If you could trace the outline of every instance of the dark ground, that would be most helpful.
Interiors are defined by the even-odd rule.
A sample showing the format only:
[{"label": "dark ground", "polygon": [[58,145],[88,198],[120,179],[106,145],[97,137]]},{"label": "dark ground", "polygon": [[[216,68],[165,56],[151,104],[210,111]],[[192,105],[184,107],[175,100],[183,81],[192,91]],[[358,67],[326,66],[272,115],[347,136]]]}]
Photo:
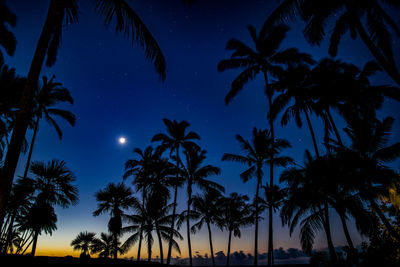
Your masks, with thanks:
[{"label": "dark ground", "polygon": [[[35,257],[15,255],[4,255],[0,257],[0,267],[16,267],[23,266],[21,267],[42,266],[55,266],[59,267],[70,266],[111,266],[133,266],[160,267],[165,265],[159,263],[153,262],[139,262],[122,259],[115,260],[109,259],[100,259],[96,258],[86,259],[82,259],[71,257],[47,257],[39,256]],[[291,265],[276,265],[282,267],[307,267],[310,265],[296,264]],[[176,265],[170,265],[176,267]]]}]

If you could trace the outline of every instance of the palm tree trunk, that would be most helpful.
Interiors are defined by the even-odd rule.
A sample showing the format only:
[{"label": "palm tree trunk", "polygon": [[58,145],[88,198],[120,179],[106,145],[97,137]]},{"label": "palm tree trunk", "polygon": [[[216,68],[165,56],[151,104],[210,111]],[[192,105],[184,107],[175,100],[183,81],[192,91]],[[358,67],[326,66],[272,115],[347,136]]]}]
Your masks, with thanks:
[{"label": "palm tree trunk", "polygon": [[207,221],[207,226],[209,235],[210,251],[211,256],[212,260],[213,267],[214,265],[215,267],[215,262],[213,249],[212,238],[210,223],[208,222]]},{"label": "palm tree trunk", "polygon": [[329,216],[329,212],[328,203],[325,202],[324,205],[323,209],[324,213],[324,227],[326,235],[328,246],[329,251],[330,255],[330,259],[334,265],[337,261],[337,257],[333,243],[331,233]]},{"label": "palm tree trunk", "polygon": [[254,241],[255,239],[254,250],[254,266],[257,266],[258,264],[258,227],[259,207],[258,201],[259,195],[259,190],[262,178],[261,175],[261,164],[257,164],[257,183],[255,199],[254,203],[255,205],[255,236]]},{"label": "palm tree trunk", "polygon": [[346,222],[346,217],[345,219],[344,213],[340,212],[338,212],[343,228],[344,232],[349,248],[353,251],[355,249],[354,246],[354,245],[350,236]]},{"label": "palm tree trunk", "polygon": [[[271,143],[271,147],[270,170],[270,186],[272,189],[274,182],[274,142],[275,144],[274,132],[273,117],[268,117],[270,129],[272,142]],[[272,225],[273,217],[273,211],[272,207],[269,207],[269,227],[268,248],[268,266],[272,266],[273,262],[273,223]],[[273,93],[274,93],[268,85],[268,78],[266,74],[266,72],[264,72],[265,83],[266,87],[266,92],[268,100],[269,108],[273,107],[272,106],[272,101]],[[258,256],[258,254],[255,254],[255,260]]]},{"label": "palm tree trunk", "polygon": [[379,207],[373,199],[370,199],[369,201],[373,209],[377,214],[388,231],[390,235],[394,238],[399,242],[400,242],[400,235],[393,227],[388,220]]},{"label": "palm tree trunk", "polygon": [[191,187],[191,184],[189,180],[188,185],[188,194],[187,211],[187,236],[188,244],[189,258],[189,262],[191,267],[193,266],[192,263],[192,253],[191,248],[190,231],[190,214],[191,196],[192,191]]},{"label": "palm tree trunk", "polygon": [[35,254],[37,245],[38,235],[39,235],[39,231],[35,231],[35,235],[34,233],[32,248],[31,253],[32,258]]},{"label": "palm tree trunk", "polygon": [[[12,235],[12,231],[14,222],[16,215],[16,209],[12,214],[10,220],[7,231],[7,235],[5,244],[4,245],[3,251],[2,253],[6,254],[7,252],[8,247],[10,246]],[[12,247],[12,244],[11,245]]]},{"label": "palm tree trunk", "polygon": [[148,262],[152,261],[151,260],[151,252],[152,254],[151,247],[151,241],[150,243],[151,239],[151,232],[149,232],[148,235],[148,243],[147,241],[148,249]]},{"label": "palm tree trunk", "polygon": [[[139,242],[138,247],[137,257],[137,261],[140,261],[141,245],[142,245],[143,232],[144,231],[140,230]],[[141,229],[143,227],[142,225]]]},{"label": "palm tree trunk", "polygon": [[340,135],[337,128],[330,111],[329,108],[328,108],[326,112],[330,123],[334,131],[336,138],[338,142],[342,147],[343,143],[341,139]]},{"label": "palm tree trunk", "polygon": [[315,135],[310,119],[307,111],[304,111],[306,117],[307,123],[309,128],[313,143],[315,151],[317,157],[321,157],[320,156],[317,144]]},{"label": "palm tree trunk", "polygon": [[114,260],[116,260],[118,255],[118,238],[117,234],[114,233],[113,236],[113,240],[114,252],[113,250],[114,255],[113,256]]},{"label": "palm tree trunk", "polygon": [[[169,239],[168,253],[167,258],[167,265],[170,265],[170,263],[172,251],[173,232],[175,225],[176,208],[177,204],[178,185],[175,185],[174,196],[173,209],[171,227],[171,231]],[[177,167],[176,172],[176,178],[178,181],[179,165],[180,162],[179,157],[179,147],[177,147],[176,150]]]},{"label": "palm tree trunk", "polygon": [[228,244],[227,259],[226,266],[229,266],[230,255],[231,247],[231,242],[232,230],[230,230],[229,233]]},{"label": "palm tree trunk", "polygon": [[394,61],[391,65],[390,60],[385,58],[385,57],[379,50],[375,45],[368,35],[364,28],[359,19],[354,19],[355,26],[362,40],[366,45],[372,54],[381,66],[386,72],[396,83],[400,85],[400,75],[394,64]]},{"label": "palm tree trunk", "polygon": [[28,171],[30,166],[31,158],[35,141],[38,129],[39,123],[40,118],[38,117],[37,117],[34,128],[34,130],[30,145],[29,150],[28,156],[24,172],[23,177],[24,180],[27,176]]},{"label": "palm tree trunk", "polygon": [[162,265],[163,263],[163,248],[162,243],[161,236],[159,228],[158,223],[156,223],[156,230],[158,238],[159,243],[160,255],[160,261]]},{"label": "palm tree trunk", "polygon": [[31,109],[33,101],[35,87],[39,77],[53,30],[53,26],[57,17],[59,3],[55,0],[51,0],[45,23],[42,30],[28,74],[21,101],[20,108],[17,114],[9,146],[5,157],[3,170],[0,174],[0,222],[2,225],[5,214],[5,209],[11,189],[16,168],[28,125],[31,115]]}]

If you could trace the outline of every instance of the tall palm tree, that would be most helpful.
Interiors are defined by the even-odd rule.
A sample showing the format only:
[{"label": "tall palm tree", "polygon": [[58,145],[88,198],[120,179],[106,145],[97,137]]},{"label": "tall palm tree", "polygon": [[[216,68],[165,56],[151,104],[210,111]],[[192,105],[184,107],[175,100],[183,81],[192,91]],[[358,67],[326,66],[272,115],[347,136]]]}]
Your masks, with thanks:
[{"label": "tall palm tree", "polygon": [[193,187],[196,186],[203,190],[212,189],[222,191],[224,191],[224,187],[215,182],[205,179],[210,176],[219,175],[221,170],[217,167],[212,165],[206,165],[202,166],[204,161],[206,158],[206,151],[195,148],[190,148],[184,151],[185,159],[185,163],[182,167],[182,176],[185,180],[187,185],[187,197],[188,195],[187,204],[186,217],[187,229],[187,236],[189,256],[189,262],[192,267],[192,256],[190,235],[191,233],[190,228],[190,224]]},{"label": "tall palm tree", "polygon": [[113,184],[115,183],[111,183],[106,186],[106,188],[95,193],[96,200],[98,203],[98,208],[93,212],[93,216],[98,216],[103,213],[109,212],[111,217],[108,223],[108,227],[109,231],[113,236],[113,255],[114,259],[117,259],[118,247],[118,239],[122,233],[121,231],[122,227],[122,218],[124,214],[124,209],[128,209],[137,203],[136,198],[132,196],[132,192],[130,188],[126,187],[123,183]]},{"label": "tall palm tree", "polygon": [[[178,122],[175,120],[172,121],[164,118],[163,121],[167,129],[167,134],[161,133],[157,134],[152,138],[152,142],[161,142],[159,149],[162,151],[169,149],[171,157],[174,153],[176,165],[176,179],[178,183],[179,179],[179,171],[181,162],[180,157],[180,150],[182,146],[185,150],[190,147],[194,147],[198,146],[192,141],[200,139],[199,135],[196,133],[191,131],[187,133],[186,130],[190,125],[187,121],[182,121]],[[167,264],[168,265],[170,264],[172,245],[172,231],[175,227],[176,214],[177,198],[179,183],[174,185],[174,196],[172,217],[171,226],[171,240],[168,247]]]},{"label": "tall palm tree", "polygon": [[47,233],[51,233],[52,230],[56,229],[56,225],[57,217],[52,206],[57,205],[66,208],[71,205],[75,205],[78,201],[78,188],[72,184],[76,180],[75,176],[67,167],[65,161],[53,160],[47,163],[38,161],[31,164],[30,171],[35,181],[34,185],[36,193],[35,201],[32,208],[28,212],[27,218],[28,225],[32,223],[34,234],[31,256],[35,254],[38,236],[43,230]]},{"label": "tall palm tree", "polygon": [[[14,54],[16,48],[16,44],[17,42],[15,37],[13,33],[9,30],[8,26],[16,27],[17,18],[15,14],[7,7],[4,0],[0,0],[0,12],[2,15],[0,19],[0,30],[1,34],[0,37],[1,41],[1,45],[8,55],[11,56]],[[2,51],[0,49],[0,65],[4,64],[4,59]]]},{"label": "tall palm tree", "polygon": [[203,195],[195,195],[192,200],[193,211],[199,217],[198,222],[193,225],[191,229],[193,233],[200,230],[205,222],[206,223],[209,236],[210,252],[213,266],[215,266],[214,252],[212,239],[211,224],[216,223],[219,213],[218,204],[219,200],[222,196],[220,192],[212,189],[207,189]]},{"label": "tall palm tree", "polygon": [[[353,40],[359,36],[377,61],[390,77],[398,84],[400,84],[400,75],[396,67],[392,49],[391,32],[388,28],[390,27],[393,32],[398,35],[400,30],[396,23],[383,8],[382,3],[388,5],[392,8],[399,8],[400,4],[396,1],[381,1],[377,0],[359,1],[350,1],[352,0],[340,1],[331,0],[323,2],[316,0],[285,0],[274,10],[266,21],[263,27],[263,31],[267,31],[273,24],[295,19],[298,15],[306,24],[303,33],[308,42],[312,44],[320,45],[325,36],[327,31],[330,32],[330,36],[329,55],[336,56],[341,38],[349,32]],[[334,23],[333,31],[327,30],[329,20]]]},{"label": "tall palm tree", "polygon": [[[290,48],[280,51],[278,49],[289,29],[286,25],[277,25],[265,31],[260,31],[258,34],[254,26],[247,26],[256,49],[253,49],[239,40],[233,39],[228,42],[226,48],[234,51],[230,59],[220,61],[218,65],[218,71],[224,71],[230,69],[244,69],[235,79],[232,83],[231,88],[225,98],[225,103],[228,104],[231,100],[243,87],[249,80],[254,80],[259,73],[264,75],[265,89],[269,108],[271,108],[275,91],[269,86],[270,82],[270,76],[275,76],[281,72],[284,65],[295,65],[301,63],[313,63],[311,56],[305,53],[301,53],[295,48]],[[274,174],[274,159],[273,154],[270,163],[270,185],[273,186]],[[273,117],[268,116],[269,127],[271,132],[272,140],[275,140],[274,132]],[[269,256],[273,254],[272,241],[270,239],[268,253],[269,257],[267,265],[271,266],[273,260]],[[257,265],[258,261],[257,257],[255,257],[254,265]],[[273,217],[272,211],[269,216]]]},{"label": "tall palm tree", "polygon": [[224,197],[220,199],[218,206],[220,209],[220,214],[218,218],[217,223],[221,230],[226,229],[228,232],[228,238],[227,259],[226,266],[229,266],[232,235],[232,232],[235,237],[241,237],[241,228],[249,225],[254,222],[253,213],[251,205],[247,203],[249,199],[246,195],[241,195],[237,193],[231,193],[228,197]]},{"label": "tall palm tree", "polygon": [[[255,239],[254,252],[255,258],[257,258],[258,252],[258,225],[260,209],[259,204],[259,193],[262,183],[262,178],[264,174],[263,168],[266,164],[270,164],[271,161],[275,161],[275,165],[281,166],[285,166],[292,161],[289,157],[277,157],[280,151],[281,150],[291,146],[285,139],[277,139],[273,142],[271,131],[265,130],[260,130],[254,128],[251,142],[245,139],[241,136],[237,134],[236,138],[245,154],[244,155],[240,155],[225,153],[222,158],[223,161],[227,160],[237,162],[248,165],[249,168],[240,174],[242,181],[246,182],[253,177],[257,179],[255,196],[254,201],[255,214],[254,218],[255,228]],[[269,217],[269,239],[269,243],[272,249],[272,230],[272,216]],[[268,205],[270,215],[271,215],[272,211]],[[254,264],[257,264],[256,259]]]},{"label": "tall palm tree", "polygon": [[95,239],[96,233],[90,232],[84,231],[86,232],[81,232],[77,235],[75,239],[72,240],[70,245],[72,246],[74,250],[77,250],[82,251],[80,255],[80,257],[90,257],[90,253],[94,253],[94,249]]},{"label": "tall palm tree", "polygon": [[34,103],[36,107],[33,113],[35,118],[34,129],[29,149],[27,161],[23,177],[26,178],[27,176],[33,150],[34,144],[39,127],[40,119],[45,118],[49,123],[52,126],[56,129],[58,136],[61,141],[62,137],[62,131],[58,124],[52,116],[56,116],[61,118],[67,121],[71,126],[75,125],[76,118],[74,114],[69,111],[61,109],[55,108],[53,107],[59,103],[68,102],[73,105],[73,99],[69,93],[68,89],[62,87],[62,83],[54,82],[55,77],[54,74],[50,80],[43,76],[43,83],[41,88],[37,92],[35,98]]},{"label": "tall palm tree", "polygon": [[[11,189],[15,171],[23,142],[31,115],[33,102],[35,93],[35,85],[38,81],[42,67],[47,55],[46,65],[51,66],[55,63],[58,50],[61,40],[62,31],[64,22],[67,24],[78,22],[78,0],[50,0],[47,15],[36,48],[28,74],[21,101],[20,109],[17,114],[13,131],[5,159],[3,171],[0,174],[0,222],[2,222],[4,215],[4,209]],[[97,0],[95,3],[95,11],[104,17],[105,25],[109,25],[115,21],[116,26],[115,30],[140,45],[145,51],[146,58],[153,63],[162,80],[165,80],[166,66],[165,59],[159,46],[149,30],[137,14],[125,0]],[[13,24],[13,20],[8,19],[7,21]],[[6,17],[2,16],[2,20]]]}]

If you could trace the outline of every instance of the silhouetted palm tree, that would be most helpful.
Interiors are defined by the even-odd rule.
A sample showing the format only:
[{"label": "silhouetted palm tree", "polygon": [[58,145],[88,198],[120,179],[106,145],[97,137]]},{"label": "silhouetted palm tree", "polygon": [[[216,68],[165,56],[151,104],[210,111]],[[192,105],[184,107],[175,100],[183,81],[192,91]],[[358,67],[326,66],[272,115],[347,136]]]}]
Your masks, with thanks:
[{"label": "silhouetted palm tree", "polygon": [[391,33],[388,29],[389,26],[396,34],[400,33],[397,23],[392,19],[382,6],[381,3],[388,5],[392,8],[399,8],[400,4],[396,1],[381,1],[377,0],[359,1],[337,1],[331,0],[323,2],[316,0],[306,0],[302,1],[292,0],[285,0],[275,9],[266,21],[263,27],[263,31],[267,31],[274,23],[281,23],[295,18],[299,15],[302,20],[306,22],[305,28],[303,32],[305,37],[310,43],[319,45],[325,37],[329,20],[335,24],[330,34],[330,38],[329,55],[336,56],[340,40],[348,31],[353,40],[359,36],[375,58],[386,72],[396,83],[400,84],[400,75],[396,67],[393,55],[392,46]]},{"label": "silhouetted palm tree", "polygon": [[136,198],[132,196],[132,192],[130,188],[126,187],[123,183],[113,184],[115,183],[111,183],[106,186],[106,188],[97,192],[96,192],[95,196],[98,203],[98,209],[93,212],[93,216],[98,216],[103,213],[109,212],[111,217],[108,223],[108,227],[109,231],[113,236],[113,255],[114,259],[117,259],[118,247],[118,239],[122,233],[121,231],[122,227],[122,218],[124,214],[123,210],[131,207],[137,203]]},{"label": "silhouetted palm tree", "polygon": [[[273,143],[271,132],[267,130],[260,130],[254,128],[251,142],[247,141],[241,136],[237,134],[236,138],[245,154],[246,155],[238,155],[226,153],[223,156],[222,161],[226,160],[238,162],[248,165],[250,167],[239,175],[245,183],[254,176],[257,180],[256,191],[254,199],[255,217],[254,215],[255,223],[255,238],[254,255],[258,255],[258,223],[260,210],[259,203],[259,191],[262,184],[263,170],[264,165],[269,164],[272,160],[275,161],[275,165],[281,166],[285,166],[292,161],[289,157],[277,157],[280,151],[281,150],[291,146],[286,140],[281,139],[277,139]],[[269,216],[269,226],[270,231],[269,238],[272,239],[272,216]],[[272,208],[268,207],[271,215],[272,213]]]},{"label": "silhouetted palm tree", "polygon": [[68,102],[73,105],[73,99],[69,93],[68,89],[62,87],[61,83],[54,82],[55,75],[49,80],[43,75],[43,83],[41,88],[37,91],[34,102],[35,106],[34,115],[34,129],[29,149],[27,160],[23,177],[26,178],[28,171],[30,163],[33,150],[34,144],[39,126],[40,119],[45,118],[51,126],[53,126],[57,132],[58,136],[61,141],[62,137],[62,131],[61,129],[53,117],[54,116],[60,117],[68,122],[71,126],[75,126],[75,115],[69,111],[61,109],[55,108],[53,107],[59,103]]},{"label": "silhouetted palm tree", "polygon": [[[23,91],[20,108],[17,115],[12,135],[5,159],[3,171],[0,174],[0,222],[2,222],[4,217],[4,209],[11,189],[15,171],[18,161],[21,149],[31,115],[33,102],[35,93],[35,85],[38,81],[42,67],[46,57],[46,65],[51,66],[55,63],[58,50],[61,40],[62,31],[64,22],[67,24],[78,22],[78,1],[74,0],[50,0],[47,15],[35,51],[28,74],[26,84]],[[116,24],[115,31],[125,34],[123,35],[139,44],[144,49],[146,58],[153,63],[162,80],[165,80],[166,66],[164,57],[159,46],[149,30],[137,14],[125,0],[97,0],[95,6],[95,11],[104,17],[105,25],[110,25],[114,20]],[[2,20],[14,24],[16,17],[8,12],[11,16],[6,17],[2,16]],[[7,11],[4,5],[0,7]]]},{"label": "silhouetted palm tree", "polygon": [[189,262],[192,267],[192,256],[190,236],[190,217],[191,211],[193,186],[197,186],[203,190],[212,189],[222,191],[224,191],[224,187],[215,182],[205,179],[211,176],[220,174],[220,170],[218,167],[211,165],[206,165],[202,166],[204,161],[206,158],[206,151],[194,147],[188,149],[184,151],[185,159],[185,163],[182,167],[182,176],[185,180],[187,185],[187,194],[188,198],[187,203],[186,217],[187,227],[187,236],[189,255]]},{"label": "silhouetted palm tree", "polygon": [[77,250],[82,251],[80,255],[80,257],[90,257],[90,253],[94,253],[95,238],[96,234],[97,233],[90,232],[84,231],[86,232],[80,232],[76,237],[76,238],[72,240],[70,245],[72,246],[74,250]]},{"label": "silhouetted palm tree", "polygon": [[[159,149],[162,151],[169,149],[171,157],[174,153],[176,164],[176,176],[177,184],[175,184],[174,193],[173,209],[171,225],[171,232],[175,226],[176,214],[177,198],[179,183],[179,171],[181,162],[180,157],[180,148],[188,149],[190,147],[194,147],[198,146],[192,141],[200,138],[197,133],[191,131],[186,134],[186,129],[191,125],[185,121],[178,122],[175,120],[163,119],[164,124],[167,128],[167,134],[161,133],[157,134],[153,137],[152,142],[161,142]],[[172,244],[171,241],[169,244],[168,250],[167,261],[167,265],[170,264]],[[171,240],[172,240],[172,231],[171,233]]]},{"label": "silhouetted palm tree", "polygon": [[241,237],[241,233],[240,229],[253,223],[254,219],[252,215],[253,213],[251,205],[246,202],[250,199],[245,195],[241,195],[237,193],[231,193],[229,197],[225,197],[221,198],[218,205],[220,213],[218,218],[217,223],[221,230],[226,229],[228,232],[228,238],[227,259],[226,266],[229,266],[230,254],[231,247],[232,233],[236,237]]},{"label": "silhouetted palm tree", "polygon": [[213,266],[215,266],[214,252],[213,247],[211,228],[211,224],[215,223],[219,215],[218,202],[222,195],[218,190],[208,189],[204,193],[203,195],[195,195],[192,200],[193,211],[197,216],[199,221],[192,226],[192,232],[199,231],[202,227],[204,223],[207,225],[208,235],[209,233],[210,252]]},{"label": "silhouetted palm tree", "polygon": [[[9,30],[8,26],[16,27],[17,18],[15,14],[7,7],[4,0],[0,0],[0,13],[2,14],[0,18],[0,36],[1,42],[0,46],[4,49],[9,56],[13,55],[15,51],[17,42],[15,37],[13,33]],[[0,65],[4,64],[4,59],[2,51],[0,49]]]},{"label": "silhouetted palm tree", "polygon": [[93,242],[93,252],[95,253],[99,253],[99,257],[107,258],[114,254],[112,253],[113,249],[113,236],[112,234],[102,233],[101,232],[100,239],[96,238]]},{"label": "silhouetted palm tree", "polygon": [[[305,53],[301,53],[295,48],[289,48],[282,51],[277,50],[284,39],[289,28],[285,25],[278,25],[257,33],[256,29],[252,26],[248,26],[251,37],[254,43],[255,49],[253,49],[237,39],[233,39],[228,42],[226,48],[234,51],[230,59],[220,61],[218,65],[218,71],[224,71],[228,69],[244,69],[235,79],[232,83],[231,89],[224,99],[227,105],[231,100],[243,87],[249,80],[253,80],[259,73],[263,74],[265,82],[265,92],[267,96],[269,109],[271,108],[274,94],[274,90],[269,86],[270,82],[270,76],[275,76],[281,72],[284,65],[294,65],[302,63],[313,63],[311,56]],[[272,265],[272,255],[273,253],[272,238],[269,238],[268,259],[268,265]],[[274,174],[273,176],[274,165],[273,154],[270,163],[270,185],[273,186]],[[274,132],[273,117],[268,116],[269,126],[271,132],[272,140],[275,140]],[[254,265],[257,265],[258,259],[255,257]],[[270,215],[272,218],[272,211]]]},{"label": "silhouetted palm tree", "polygon": [[66,208],[77,203],[78,201],[78,188],[71,184],[75,181],[75,176],[67,167],[65,161],[53,160],[46,163],[38,161],[31,164],[30,171],[33,176],[36,194],[33,206],[28,212],[25,220],[26,224],[21,228],[30,229],[34,232],[31,256],[34,256],[36,249],[38,236],[43,230],[46,233],[51,233],[56,227],[57,217],[52,206],[57,205]]}]

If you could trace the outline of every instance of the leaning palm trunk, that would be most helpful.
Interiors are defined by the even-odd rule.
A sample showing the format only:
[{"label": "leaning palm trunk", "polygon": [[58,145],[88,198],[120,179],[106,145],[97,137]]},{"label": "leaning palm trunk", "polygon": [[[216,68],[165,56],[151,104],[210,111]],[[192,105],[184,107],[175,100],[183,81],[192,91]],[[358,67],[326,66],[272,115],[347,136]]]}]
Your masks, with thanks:
[{"label": "leaning palm trunk", "polygon": [[190,230],[190,214],[191,196],[192,191],[191,187],[191,183],[189,181],[188,183],[188,194],[187,211],[187,238],[188,242],[189,260],[190,266],[194,266],[192,264],[192,254],[191,247]]},{"label": "leaning palm trunk", "polygon": [[[273,262],[274,262],[273,251],[273,209],[271,205],[269,205],[269,228],[268,249],[268,266],[272,266]],[[270,186],[272,189],[274,182],[274,140],[274,131],[273,118],[269,116],[269,121],[271,134],[271,138],[272,142],[271,145],[271,149],[272,153],[270,161]],[[266,90],[268,98],[269,105],[270,109],[272,105],[272,96],[273,94],[267,86],[267,79],[266,81]],[[256,253],[255,258],[259,257]]]},{"label": "leaning palm trunk", "polygon": [[[140,261],[141,245],[142,245],[143,232],[144,231],[140,230],[139,242],[138,247],[137,257],[137,261]],[[143,224],[142,223],[141,228],[143,228]]]},{"label": "leaning palm trunk", "polygon": [[370,199],[369,201],[372,208],[377,214],[388,231],[390,235],[394,238],[399,242],[400,242],[400,235],[393,227],[388,220],[379,207],[373,199]]},{"label": "leaning palm trunk", "polygon": [[23,177],[24,180],[27,176],[28,171],[30,166],[31,158],[35,141],[38,129],[39,123],[40,118],[38,117],[37,117],[34,128],[34,130],[31,141],[29,149],[28,156],[24,172]]},{"label": "leaning palm trunk", "polygon": [[[173,210],[172,217],[171,228],[171,232],[169,238],[169,242],[167,260],[167,265],[170,265],[171,256],[172,252],[173,231],[175,226],[175,221],[176,211],[177,201],[178,185],[175,186],[174,195]],[[180,161],[179,156],[179,147],[177,147],[176,150],[176,159],[177,163],[176,174],[176,178],[178,181],[179,165]]]},{"label": "leaning palm trunk", "polygon": [[254,266],[257,266],[258,262],[258,228],[259,208],[258,200],[259,196],[259,190],[262,178],[261,175],[261,166],[257,166],[257,183],[255,199],[254,203],[255,205],[255,236],[254,255]]},{"label": "leaning palm trunk", "polygon": [[40,231],[35,231],[34,235],[32,241],[33,239],[31,254],[32,258],[34,256],[36,251],[37,243],[39,232]]},{"label": "leaning palm trunk", "polygon": [[231,246],[231,242],[232,230],[229,230],[228,246],[227,255],[227,259],[226,266],[229,266],[230,256]]},{"label": "leaning palm trunk", "polygon": [[161,236],[159,228],[158,223],[156,223],[156,230],[158,238],[159,243],[160,255],[160,261],[162,265],[163,263],[163,248],[162,243]]},{"label": "leaning palm trunk", "polygon": [[334,265],[337,261],[337,257],[333,243],[331,233],[329,215],[329,210],[328,203],[325,202],[324,205],[323,209],[324,215],[324,221],[323,219],[324,228],[326,235],[328,246],[330,257],[331,260]]},{"label": "leaning palm trunk", "polygon": [[355,250],[354,245],[350,236],[348,228],[346,222],[346,220],[344,212],[338,212],[343,228],[344,232],[349,248],[353,251]]},{"label": "leaning palm trunk", "polygon": [[328,117],[330,123],[333,129],[336,136],[336,138],[340,146],[343,146],[343,142],[342,141],[339,133],[337,128],[330,111],[329,108],[328,108],[326,113]]},{"label": "leaning palm trunk", "polygon": [[57,18],[59,6],[56,0],[51,0],[45,23],[42,30],[28,74],[21,101],[20,108],[17,114],[9,146],[6,155],[2,172],[0,174],[0,223],[2,223],[5,215],[5,208],[11,189],[16,168],[28,125],[31,115],[31,111],[34,95],[35,86],[38,80],[46,54],[51,38],[55,22]]},{"label": "leaning palm trunk", "polygon": [[308,128],[309,128],[312,139],[315,152],[317,157],[320,157],[319,150],[317,144],[315,135],[308,112],[305,110],[304,112],[305,114],[308,126]]},{"label": "leaning palm trunk", "polygon": [[215,267],[215,262],[213,249],[212,238],[210,223],[211,222],[207,222],[207,226],[209,235],[210,251],[211,256],[212,260],[213,267],[214,265]]}]

